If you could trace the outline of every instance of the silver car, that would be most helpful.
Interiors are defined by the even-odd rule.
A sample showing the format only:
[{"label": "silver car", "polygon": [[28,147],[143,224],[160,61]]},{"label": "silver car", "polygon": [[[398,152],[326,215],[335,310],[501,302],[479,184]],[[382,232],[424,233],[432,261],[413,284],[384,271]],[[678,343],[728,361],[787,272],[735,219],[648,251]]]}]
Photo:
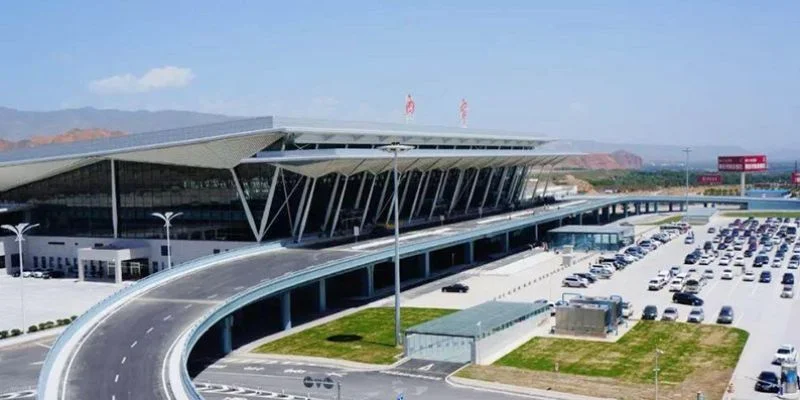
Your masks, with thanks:
[{"label": "silver car", "polygon": [[667,307],[664,311],[661,319],[664,321],[676,321],[679,317],[678,311],[676,307]]},{"label": "silver car", "polygon": [[702,323],[704,320],[704,313],[702,308],[700,307],[696,307],[691,310],[691,311],[688,317],[687,318],[687,322],[694,323]]}]

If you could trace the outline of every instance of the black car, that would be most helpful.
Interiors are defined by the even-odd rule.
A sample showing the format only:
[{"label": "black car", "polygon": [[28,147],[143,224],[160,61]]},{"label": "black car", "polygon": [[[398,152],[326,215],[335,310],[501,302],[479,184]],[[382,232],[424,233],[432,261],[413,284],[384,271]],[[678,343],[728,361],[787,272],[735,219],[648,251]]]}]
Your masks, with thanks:
[{"label": "black car", "polygon": [[749,249],[744,251],[743,255],[745,258],[749,258],[752,257],[753,253],[753,251]]},{"label": "black car", "polygon": [[684,264],[693,265],[691,264],[696,264],[697,260],[698,262],[698,257],[693,253],[691,254],[689,254],[685,257]]},{"label": "black car", "polygon": [[771,272],[769,271],[762,271],[760,274],[759,278],[759,282],[764,283],[770,283],[771,281]]},{"label": "black car", "polygon": [[753,267],[762,267],[763,265],[767,265],[769,262],[769,257],[765,255],[760,255],[756,256],[753,263]]},{"label": "black car", "polygon": [[676,303],[694,306],[701,306],[705,303],[703,300],[694,294],[683,292],[677,292],[673,294],[672,302]]},{"label": "black car", "polygon": [[656,306],[652,305],[647,305],[643,310],[641,319],[644,320],[653,320],[657,319],[658,315],[658,310]]},{"label": "black car", "polygon": [[706,251],[713,249],[713,243],[710,241],[706,241],[703,246],[703,250],[707,250]]},{"label": "black car", "polygon": [[734,313],[732,307],[726,305],[721,308],[717,320],[717,324],[732,324],[734,320]]},{"label": "black car", "polygon": [[784,273],[782,279],[781,284],[786,285],[793,285],[795,281],[794,279],[794,275],[791,273]]},{"label": "black car", "polygon": [[444,287],[442,287],[441,291],[443,292],[447,292],[466,293],[469,291],[469,287],[466,285],[460,283],[456,283],[456,284],[449,285]]},{"label": "black car", "polygon": [[54,270],[49,272],[49,276],[53,278],[63,278],[65,275],[66,274],[62,271],[58,270]]},{"label": "black car", "polygon": [[768,371],[762,371],[758,376],[754,387],[755,391],[761,392],[774,393],[778,393],[780,389],[780,385],[778,376],[774,372]]}]

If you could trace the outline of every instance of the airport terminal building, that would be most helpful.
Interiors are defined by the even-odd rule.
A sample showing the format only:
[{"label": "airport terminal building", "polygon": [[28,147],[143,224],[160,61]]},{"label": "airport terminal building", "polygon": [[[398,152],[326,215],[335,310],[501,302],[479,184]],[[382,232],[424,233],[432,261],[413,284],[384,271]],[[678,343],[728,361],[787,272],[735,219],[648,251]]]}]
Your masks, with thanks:
[{"label": "airport terminal building", "polygon": [[[548,171],[571,154],[543,152],[537,148],[553,139],[525,133],[431,126],[264,117],[89,141],[51,145],[0,154],[0,224],[27,222],[39,224],[26,238],[23,249],[25,269],[56,269],[75,276],[81,264],[86,277],[102,279],[137,278],[166,268],[167,256],[164,223],[152,212],[182,212],[171,226],[173,264],[255,243],[279,241],[305,243],[391,233],[392,221],[392,154],[379,148],[395,141],[415,148],[398,154],[400,226],[407,228],[424,227],[533,206],[547,197]],[[0,238],[0,266],[11,272],[18,268],[17,245],[9,234]]]}]

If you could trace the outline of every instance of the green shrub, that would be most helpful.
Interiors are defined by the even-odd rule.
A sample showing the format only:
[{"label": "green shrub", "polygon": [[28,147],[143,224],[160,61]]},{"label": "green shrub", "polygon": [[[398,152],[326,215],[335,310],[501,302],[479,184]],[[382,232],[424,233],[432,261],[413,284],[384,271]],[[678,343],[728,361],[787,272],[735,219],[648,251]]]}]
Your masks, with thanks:
[{"label": "green shrub", "polygon": [[64,324],[65,325],[69,325],[73,320],[68,318],[63,320]]},{"label": "green shrub", "polygon": [[38,330],[43,330],[47,329],[46,323],[42,322],[37,325],[38,326]]},{"label": "green shrub", "polygon": [[28,333],[33,333],[38,331],[40,329],[36,326],[38,325],[31,325],[28,329]]},{"label": "green shrub", "polygon": [[45,324],[46,328],[48,329],[52,328],[56,325],[55,322],[51,321],[47,321]]},{"label": "green shrub", "polygon": [[9,331],[5,330],[1,330],[3,331],[0,331],[0,339],[4,339],[8,337],[9,337]]},{"label": "green shrub", "polygon": [[13,329],[12,329],[10,333],[12,337],[18,336],[22,334],[22,331],[19,329],[15,329],[17,328]]},{"label": "green shrub", "polygon": [[77,317],[78,316],[74,315],[70,317],[70,320],[73,321],[77,319]]}]

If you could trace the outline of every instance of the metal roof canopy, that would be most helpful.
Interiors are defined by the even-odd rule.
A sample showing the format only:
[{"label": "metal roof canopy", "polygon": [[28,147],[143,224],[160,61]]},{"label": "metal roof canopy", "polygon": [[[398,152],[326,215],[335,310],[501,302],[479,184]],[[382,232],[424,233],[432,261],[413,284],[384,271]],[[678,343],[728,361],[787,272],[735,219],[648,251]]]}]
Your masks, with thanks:
[{"label": "metal roof canopy", "polygon": [[600,226],[596,225],[567,225],[550,230],[549,233],[568,233],[583,234],[581,233],[590,234],[622,234],[634,230],[633,226],[627,226],[615,224],[610,225],[604,225]]},{"label": "metal roof canopy", "polygon": [[409,334],[422,334],[459,337],[477,338],[480,334],[491,332],[507,323],[511,323],[523,317],[531,315],[542,309],[547,308],[547,304],[534,303],[489,301],[409,328],[404,333]]},{"label": "metal roof canopy", "polygon": [[[258,153],[256,157],[241,160],[243,164],[254,163],[269,163],[306,176],[317,177],[337,172],[347,176],[365,171],[377,174],[390,169],[393,155],[378,149],[316,149],[310,150],[276,151]],[[498,167],[518,165],[547,165],[556,164],[568,157],[579,153],[553,153],[530,150],[492,150],[474,149],[466,150],[444,149],[416,149],[408,152],[398,153],[398,170],[403,171],[413,170],[424,171],[457,168],[465,169],[470,168]]]}]

